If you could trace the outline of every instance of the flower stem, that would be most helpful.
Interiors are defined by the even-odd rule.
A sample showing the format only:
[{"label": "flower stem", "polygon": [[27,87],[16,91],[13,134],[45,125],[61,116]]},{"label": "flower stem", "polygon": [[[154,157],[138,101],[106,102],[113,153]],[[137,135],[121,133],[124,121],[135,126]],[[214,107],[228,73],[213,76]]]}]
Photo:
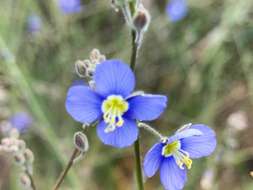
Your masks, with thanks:
[{"label": "flower stem", "polygon": [[31,181],[31,186],[32,190],[36,190],[36,186],[34,180],[32,176],[29,172],[26,172],[26,173],[30,179]]},{"label": "flower stem", "polygon": [[135,141],[134,145],[134,149],[136,162],[135,170],[136,168],[136,176],[137,180],[138,190],[144,190],[143,182],[142,169],[141,164],[140,149],[140,144],[139,140],[140,142],[139,138]]},{"label": "flower stem", "polygon": [[80,151],[76,148],[75,148],[66,167],[62,172],[57,180],[56,184],[54,186],[53,190],[58,190],[63,181],[71,167],[73,166],[74,160],[77,156],[79,152]]},{"label": "flower stem", "polygon": [[139,127],[144,129],[158,138],[160,139],[158,140],[164,140],[162,139],[167,138],[165,137],[159,132],[147,124],[145,123],[139,122],[138,124],[138,128]]},{"label": "flower stem", "polygon": [[133,29],[131,33],[132,35],[132,50],[131,59],[130,66],[133,71],[135,70],[136,61],[137,57],[138,50],[138,46],[135,42],[136,37],[136,33]]},{"label": "flower stem", "polygon": [[[135,141],[134,146],[135,160],[135,164],[136,176],[137,180],[138,190],[144,190],[143,181],[142,170],[141,163],[140,146],[139,138]],[[133,29],[132,32],[132,52],[130,66],[133,71],[135,70],[136,61],[138,48],[137,44],[135,43],[136,33]]]}]

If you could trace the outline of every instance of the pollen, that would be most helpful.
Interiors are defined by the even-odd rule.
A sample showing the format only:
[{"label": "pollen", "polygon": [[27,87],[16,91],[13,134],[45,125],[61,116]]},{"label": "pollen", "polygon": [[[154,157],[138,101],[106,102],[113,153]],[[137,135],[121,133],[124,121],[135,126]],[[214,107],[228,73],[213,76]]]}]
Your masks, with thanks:
[{"label": "pollen", "polygon": [[182,169],[184,169],[184,165],[188,168],[186,169],[191,169],[192,161],[190,158],[189,153],[181,149],[181,145],[180,141],[175,141],[173,142],[165,145],[162,150],[162,154],[164,157],[168,157],[172,156],[174,159],[177,165]]},{"label": "pollen", "polygon": [[103,117],[104,121],[108,124],[107,129],[106,127],[105,132],[110,132],[115,130],[117,128],[115,127],[119,127],[123,126],[124,122],[122,115],[128,110],[129,106],[128,102],[123,99],[122,96],[116,95],[111,95],[105,100],[104,101],[102,105]]}]

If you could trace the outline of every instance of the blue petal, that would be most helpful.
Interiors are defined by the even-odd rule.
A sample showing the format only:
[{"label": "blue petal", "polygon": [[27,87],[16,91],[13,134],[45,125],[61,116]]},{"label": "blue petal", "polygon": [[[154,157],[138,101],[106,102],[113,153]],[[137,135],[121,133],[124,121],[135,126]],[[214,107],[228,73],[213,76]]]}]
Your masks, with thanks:
[{"label": "blue petal", "polygon": [[21,133],[27,132],[25,131],[32,125],[33,121],[33,119],[28,113],[24,112],[20,112],[18,113],[17,113],[11,116],[11,118],[9,120],[13,127],[17,129],[19,129],[17,130]]},{"label": "blue petal", "polygon": [[81,122],[82,123],[91,123],[96,120],[100,118],[102,114],[101,107],[102,102],[102,98],[94,92],[88,87],[83,84],[79,83],[75,83],[69,88],[65,104],[67,112],[77,121]]},{"label": "blue petal", "polygon": [[187,152],[188,152],[191,158],[199,158],[201,157],[210,155],[215,149],[216,147],[216,136],[214,131],[210,128],[204,125],[200,124],[195,124],[197,125],[192,125],[191,129],[196,129],[202,132],[202,135],[198,136],[193,136],[182,139],[181,140],[181,148]]},{"label": "blue petal", "polygon": [[160,176],[161,182],[166,190],[179,190],[183,189],[184,186],[186,181],[187,181],[187,176],[186,169],[180,169],[177,165],[173,157],[169,157],[165,159],[164,159],[161,165],[160,174]]},{"label": "blue petal", "polygon": [[122,95],[124,97],[128,96],[133,90],[135,86],[135,77],[132,71],[128,65],[119,60],[107,60],[97,66],[97,67],[94,74],[94,79],[96,87],[96,91],[105,97],[112,94],[118,95]]},{"label": "blue petal", "polygon": [[63,12],[67,14],[76,13],[80,12],[82,9],[81,1],[79,0],[59,0],[59,6],[62,11]]},{"label": "blue petal", "polygon": [[122,148],[130,146],[137,140],[138,134],[138,130],[137,126],[135,122],[131,120],[124,119],[124,123],[123,126],[119,127],[117,127],[114,131],[106,133],[104,129],[108,126],[107,125],[103,120],[102,122],[98,124],[97,129],[97,134],[101,140],[104,144],[119,148]]},{"label": "blue petal", "polygon": [[148,177],[152,177],[156,172],[159,168],[163,159],[162,154],[161,156],[163,145],[162,143],[157,143],[151,148],[145,156],[144,160],[144,164],[143,164],[145,175]]},{"label": "blue petal", "polygon": [[129,109],[127,113],[126,112],[126,117],[133,118],[131,119],[136,119],[142,121],[150,121],[158,118],[167,106],[167,97],[162,95],[158,95],[144,94],[145,95],[140,95],[132,97],[128,99],[129,107]]},{"label": "blue petal", "polygon": [[191,128],[186,128],[188,129],[185,129],[179,132],[176,132],[176,134],[170,137],[169,138],[167,142],[169,144],[175,141],[185,138],[195,136],[199,136],[204,134],[199,130]]},{"label": "blue petal", "polygon": [[186,18],[186,16],[188,12],[188,6],[186,0],[171,0],[168,4],[166,8],[166,11],[169,18],[172,22],[176,22],[182,20],[185,16]]}]

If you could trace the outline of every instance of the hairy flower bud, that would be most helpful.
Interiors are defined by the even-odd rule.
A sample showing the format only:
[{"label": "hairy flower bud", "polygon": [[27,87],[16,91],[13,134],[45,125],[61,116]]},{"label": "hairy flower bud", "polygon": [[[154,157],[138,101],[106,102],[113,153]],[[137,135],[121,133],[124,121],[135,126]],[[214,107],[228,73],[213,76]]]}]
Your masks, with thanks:
[{"label": "hairy flower bud", "polygon": [[151,17],[148,11],[144,8],[142,4],[140,4],[135,15],[133,19],[133,25],[134,29],[136,32],[136,36],[135,43],[139,45],[137,46],[140,46],[143,38],[144,33],[146,32],[148,28],[150,23]]},{"label": "hairy flower bud", "polygon": [[20,181],[24,188],[28,189],[31,188],[31,180],[28,175],[24,174],[22,174],[20,178]]},{"label": "hairy flower bud", "polygon": [[89,145],[87,137],[84,133],[80,132],[76,132],[74,136],[74,142],[75,146],[79,151],[83,152],[87,152],[89,148]]},{"label": "hairy flower bud", "polygon": [[87,70],[89,66],[89,63],[86,63],[90,61],[88,60],[83,60],[85,61],[78,60],[75,64],[75,69],[76,73],[80,78],[84,78],[87,77],[86,72],[87,74]]},{"label": "hairy flower bud", "polygon": [[151,18],[149,12],[143,7],[139,9],[138,9],[137,13],[134,18],[133,20],[133,24],[136,30],[139,31],[145,31],[147,30],[150,23]]},{"label": "hairy flower bud", "polygon": [[97,49],[93,49],[90,54],[89,59],[83,60],[84,61],[78,60],[75,64],[75,70],[77,74],[80,78],[86,78],[90,79],[93,75],[95,71],[97,65],[106,60],[106,59],[105,55],[101,54],[99,50]]},{"label": "hairy flower bud", "polygon": [[15,156],[14,154],[14,159],[16,163],[16,164],[21,165],[23,165],[25,162],[25,158],[23,154],[16,154]]},{"label": "hairy flower bud", "polygon": [[95,65],[100,63],[106,60],[106,59],[105,55],[101,54],[99,50],[97,49],[93,49],[90,54],[90,60],[94,65],[95,63]]},{"label": "hairy flower bud", "polygon": [[33,152],[29,149],[27,148],[26,150],[25,148],[24,155],[27,162],[32,163],[34,162],[34,156]]}]

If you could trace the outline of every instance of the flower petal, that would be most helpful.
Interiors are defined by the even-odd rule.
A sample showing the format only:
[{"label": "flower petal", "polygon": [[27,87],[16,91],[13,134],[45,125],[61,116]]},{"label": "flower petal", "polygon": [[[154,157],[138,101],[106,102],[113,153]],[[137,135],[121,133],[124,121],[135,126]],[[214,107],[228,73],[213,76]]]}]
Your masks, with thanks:
[{"label": "flower petal", "polygon": [[185,138],[195,136],[199,136],[204,134],[199,130],[191,128],[186,128],[188,129],[185,129],[179,132],[176,132],[173,136],[169,137],[167,143],[169,144],[175,141]]},{"label": "flower petal", "polygon": [[160,174],[160,176],[161,182],[166,190],[179,190],[183,189],[184,186],[186,181],[187,181],[187,176],[186,169],[180,169],[177,165],[173,157],[169,157],[165,159],[164,159],[161,165]]},{"label": "flower petal", "polygon": [[161,156],[163,145],[162,143],[157,143],[149,150],[145,156],[144,160],[144,164],[143,164],[145,175],[148,177],[152,177],[156,172],[159,168],[163,159],[162,154]]},{"label": "flower petal", "polygon": [[176,22],[182,20],[185,16],[186,18],[186,16],[188,12],[188,6],[186,0],[172,0],[167,4],[166,11],[169,18],[172,22]]},{"label": "flower petal", "polygon": [[74,83],[69,89],[68,91],[66,100],[65,105],[67,112],[77,121],[83,123],[91,123],[96,120],[102,115],[101,106],[102,102],[102,98],[93,91],[87,86],[83,84],[79,83]]},{"label": "flower petal", "polygon": [[132,71],[128,65],[123,62],[119,60],[107,60],[98,65],[95,71],[94,75],[94,79],[96,87],[96,91],[105,97],[112,94],[117,95],[121,95],[124,97],[128,96],[133,90],[135,86],[135,77]]},{"label": "flower petal", "polygon": [[129,107],[129,109],[127,113],[126,112],[126,117],[133,118],[131,119],[136,119],[142,121],[150,121],[155,119],[159,117],[166,107],[167,105],[167,97],[162,95],[158,95],[144,94],[145,95],[140,95],[132,97],[128,99]]},{"label": "flower petal", "polygon": [[122,148],[130,146],[137,140],[138,134],[138,130],[137,126],[135,122],[131,120],[124,119],[124,123],[123,126],[119,127],[117,127],[114,131],[105,133],[105,127],[106,129],[107,125],[103,120],[102,122],[98,124],[97,129],[97,134],[101,140],[104,144],[119,148]]},{"label": "flower petal", "polygon": [[191,125],[191,129],[196,129],[202,132],[202,135],[197,136],[193,136],[181,139],[181,147],[184,151],[188,152],[191,158],[199,158],[201,157],[210,155],[215,149],[216,145],[216,136],[214,131],[210,128],[204,125],[201,124]]}]

